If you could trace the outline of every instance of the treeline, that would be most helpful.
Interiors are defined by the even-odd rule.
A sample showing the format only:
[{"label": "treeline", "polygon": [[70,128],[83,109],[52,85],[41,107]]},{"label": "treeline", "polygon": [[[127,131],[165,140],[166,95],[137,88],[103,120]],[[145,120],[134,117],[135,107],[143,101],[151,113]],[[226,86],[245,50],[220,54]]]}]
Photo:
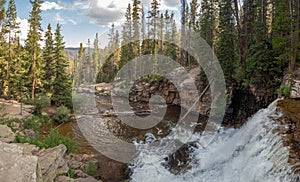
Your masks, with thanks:
[{"label": "treeline", "polygon": [[[174,12],[164,11],[160,11],[160,5],[158,0],[153,0],[149,9],[142,8],[140,0],[134,0],[132,4],[129,4],[125,16],[126,20],[122,28],[121,32],[115,30],[115,26],[112,25],[109,35],[110,41],[107,47],[103,50],[98,48],[99,41],[98,34],[94,41],[93,52],[85,53],[83,48],[80,49],[77,63],[77,67],[82,68],[75,75],[80,80],[78,84],[87,83],[91,81],[104,82],[111,82],[118,70],[130,60],[141,55],[150,54],[161,54],[176,60],[186,68],[190,68],[196,64],[192,57],[179,47],[169,42],[180,42],[188,46],[191,40],[185,38],[187,30],[191,30],[200,33],[202,36],[212,48],[222,66],[228,87],[232,87],[234,85],[238,87],[247,87],[250,85],[267,85],[270,87],[276,87],[280,82],[284,71],[293,71],[300,56],[299,52],[299,37],[300,29],[299,0],[290,0],[286,1],[278,0],[244,0],[242,4],[237,0],[201,0],[193,0],[189,4],[185,0],[181,0],[181,22],[176,24],[174,16]],[[204,85],[207,82],[203,71],[200,75]],[[88,64],[92,64],[94,69],[88,69]],[[109,50],[115,50],[111,54]],[[180,29],[176,26],[181,25]]]},{"label": "treeline", "polygon": [[[32,2],[32,9],[28,21],[30,25],[24,47],[20,42],[20,29],[19,24],[17,21],[17,12],[15,2],[14,0],[9,0],[7,9],[5,6],[6,0],[0,0],[0,28],[1,26],[0,38],[0,95],[5,97],[19,99],[19,100],[28,99],[33,100],[45,96],[49,97],[53,104],[71,106],[71,90],[72,84],[70,76],[67,71],[69,63],[65,55],[65,45],[61,31],[61,25],[57,24],[54,36],[50,23],[45,33],[43,31],[41,25],[41,1],[37,0]],[[41,42],[44,41],[44,47],[41,47]]]}]

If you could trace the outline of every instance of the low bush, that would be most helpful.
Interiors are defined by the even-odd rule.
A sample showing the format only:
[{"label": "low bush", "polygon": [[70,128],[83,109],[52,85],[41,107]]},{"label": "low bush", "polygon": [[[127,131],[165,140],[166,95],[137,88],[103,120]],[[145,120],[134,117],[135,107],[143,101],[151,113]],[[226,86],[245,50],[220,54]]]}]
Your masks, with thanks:
[{"label": "low bush", "polygon": [[66,175],[66,176],[70,178],[75,179],[75,175],[73,169],[71,168],[70,167]]},{"label": "low bush", "polygon": [[45,96],[41,96],[37,98],[36,98],[33,100],[24,100],[23,103],[33,105],[35,106],[35,112],[39,114],[41,113],[41,110],[45,108],[50,106],[51,105],[51,101],[49,97]]},{"label": "low bush", "polygon": [[16,128],[19,128],[17,127],[16,126],[17,123],[21,124],[22,122],[20,119],[16,118],[2,118],[4,119],[0,119],[0,124],[5,125],[6,125],[10,128],[11,128],[13,132],[16,132]]},{"label": "low bush", "polygon": [[26,119],[23,123],[23,128],[26,129],[30,129],[35,131],[39,131],[37,130],[43,125],[41,124],[51,125],[53,124],[53,120],[48,116],[38,115],[34,115],[30,118]]},{"label": "low bush", "polygon": [[285,87],[280,87],[278,90],[278,94],[281,95],[286,96],[284,97],[289,97],[291,92],[291,87],[283,86]]},{"label": "low bush", "polygon": [[48,135],[47,135],[43,137],[39,134],[36,134],[34,138],[29,138],[29,137],[25,135],[26,136],[17,135],[15,141],[15,142],[20,143],[27,143],[35,145],[41,148],[50,148],[55,147],[61,144],[64,144],[67,148],[67,153],[73,153],[77,151],[77,142],[73,139],[60,135],[58,130],[56,129],[51,129]]},{"label": "low bush", "polygon": [[63,106],[60,106],[57,110],[55,115],[54,117],[54,121],[58,122],[59,123],[63,123],[69,121],[70,117],[70,111],[67,107]]},{"label": "low bush", "polygon": [[93,162],[89,162],[84,168],[84,172],[90,176],[91,176],[95,177],[97,173],[97,167],[95,163]]}]

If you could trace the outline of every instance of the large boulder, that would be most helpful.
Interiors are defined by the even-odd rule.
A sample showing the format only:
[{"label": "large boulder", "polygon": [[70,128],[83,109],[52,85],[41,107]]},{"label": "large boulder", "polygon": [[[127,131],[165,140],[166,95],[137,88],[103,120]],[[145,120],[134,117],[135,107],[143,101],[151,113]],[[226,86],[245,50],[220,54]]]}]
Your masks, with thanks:
[{"label": "large boulder", "polygon": [[38,172],[37,176],[39,181],[48,182],[53,182],[57,175],[63,174],[68,172],[69,168],[67,164],[63,158],[67,150],[66,146],[62,145],[59,145],[59,146],[41,151],[37,154],[39,158],[38,161]]},{"label": "large boulder", "polygon": [[9,143],[14,141],[15,139],[15,133],[13,133],[11,129],[8,126],[4,125],[0,125],[0,141],[2,142]]},{"label": "large boulder", "polygon": [[22,181],[26,182],[28,181],[33,182],[37,181],[36,173],[38,158],[39,157],[33,156],[29,153],[23,152],[25,151],[22,145],[8,144],[0,141],[0,181],[7,182],[12,182],[16,181],[17,182]]},{"label": "large boulder", "polygon": [[291,83],[291,89],[290,98],[295,99],[299,99],[300,97],[300,80],[293,80]]}]

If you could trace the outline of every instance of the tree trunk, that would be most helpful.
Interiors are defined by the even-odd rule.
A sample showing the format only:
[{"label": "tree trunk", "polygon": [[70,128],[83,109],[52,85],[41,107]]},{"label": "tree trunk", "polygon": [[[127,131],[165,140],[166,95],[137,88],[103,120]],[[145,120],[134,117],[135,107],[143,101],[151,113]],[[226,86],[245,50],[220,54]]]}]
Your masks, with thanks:
[{"label": "tree trunk", "polygon": [[35,97],[36,78],[36,65],[37,59],[36,61],[37,57],[36,52],[37,52],[36,47],[35,45],[34,50],[33,65],[33,73],[32,84],[32,88],[31,95],[32,93],[31,97],[33,101]]}]

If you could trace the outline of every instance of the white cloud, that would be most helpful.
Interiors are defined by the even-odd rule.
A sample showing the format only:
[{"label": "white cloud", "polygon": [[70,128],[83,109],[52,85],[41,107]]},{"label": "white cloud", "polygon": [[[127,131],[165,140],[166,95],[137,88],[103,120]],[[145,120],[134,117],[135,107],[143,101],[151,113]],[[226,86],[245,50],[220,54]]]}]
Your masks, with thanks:
[{"label": "white cloud", "polygon": [[54,9],[58,10],[63,9],[63,7],[55,2],[52,2],[46,1],[42,3],[41,6],[41,10],[44,11]]},{"label": "white cloud", "polygon": [[25,40],[26,40],[29,29],[29,23],[27,19],[22,19],[18,17],[17,19],[17,23],[18,22],[20,23],[19,27],[20,25],[20,32],[21,30],[20,35],[21,42],[23,45]]},{"label": "white cloud", "polygon": [[165,0],[161,3],[164,4],[166,7],[171,8],[178,8],[181,4],[180,0]]},{"label": "white cloud", "polygon": [[[158,1],[160,5],[159,8],[161,10],[179,10],[179,8],[181,4],[180,0],[161,0],[163,1]],[[141,3],[146,9],[150,9],[151,8],[151,4],[152,0],[142,0]]]},{"label": "white cloud", "polygon": [[89,0],[76,0],[73,2],[68,2],[60,0],[58,0],[58,4],[64,8],[62,9],[71,10],[79,10],[88,9],[90,5],[90,4]]},{"label": "white cloud", "polygon": [[91,22],[98,25],[103,26],[109,25],[113,23],[117,25],[121,23],[124,19],[124,15],[129,3],[133,3],[132,2],[131,0],[112,0],[114,1],[108,0],[89,0],[89,7],[86,12],[85,15],[91,18]]},{"label": "white cloud", "polygon": [[66,20],[61,17],[60,14],[61,13],[56,13],[54,19],[56,21],[61,24],[66,24]]},{"label": "white cloud", "polygon": [[69,18],[64,18],[60,15],[59,11],[57,14],[56,12],[54,19],[57,23],[61,24],[65,24],[70,23],[74,25],[77,25],[78,24],[76,20]]},{"label": "white cloud", "polygon": [[77,22],[76,21],[72,19],[70,19],[66,20],[74,25],[77,25]]}]

